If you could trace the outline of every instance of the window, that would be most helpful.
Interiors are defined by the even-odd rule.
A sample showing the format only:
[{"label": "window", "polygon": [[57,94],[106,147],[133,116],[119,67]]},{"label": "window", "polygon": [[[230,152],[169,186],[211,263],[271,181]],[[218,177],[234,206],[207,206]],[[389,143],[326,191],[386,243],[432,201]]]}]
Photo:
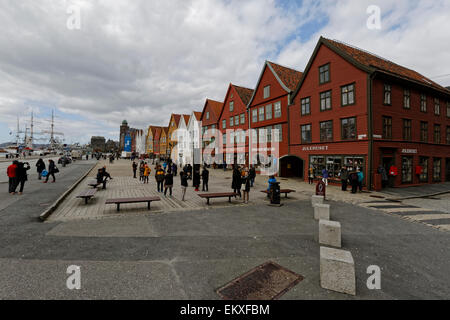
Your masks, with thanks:
[{"label": "window", "polygon": [[222,136],[223,140],[223,145],[226,145],[227,143],[227,141],[226,138],[227,140],[226,136],[227,136],[225,132]]},{"label": "window", "polygon": [[301,99],[301,115],[307,115],[311,114],[310,105],[310,97],[305,98]]},{"label": "window", "polygon": [[402,169],[402,175],[401,179],[402,183],[412,183],[413,181],[413,157],[402,157],[402,166],[401,171]]},{"label": "window", "polygon": [[411,125],[412,121],[408,119],[403,119],[403,140],[407,141],[411,141]]},{"label": "window", "polygon": [[274,130],[278,130],[278,135],[275,136],[275,138],[274,142],[282,142],[283,138],[282,140],[282,125],[280,124],[278,124],[274,126]]},{"label": "window", "polygon": [[321,122],[320,125],[320,141],[323,142],[331,142],[333,139],[333,131],[332,122],[331,120],[329,121]]},{"label": "window", "polygon": [[352,85],[349,85],[341,87],[341,100],[342,106],[353,105],[355,102],[355,88],[354,84],[350,84]]},{"label": "window", "polygon": [[222,128],[225,129],[226,129],[226,119],[222,120]]},{"label": "window", "polygon": [[426,122],[421,122],[420,127],[420,141],[423,142],[428,142],[428,123]]},{"label": "window", "polygon": [[[206,112],[206,119],[209,120],[210,118],[210,113],[208,112]],[[174,122],[173,125],[174,127]]]},{"label": "window", "polygon": [[320,109],[321,111],[330,110],[331,108],[331,90],[326,92],[320,93]]},{"label": "window", "polygon": [[211,129],[216,129],[216,125],[214,123],[212,126],[211,124]]},{"label": "window", "polygon": [[272,104],[268,105],[264,108],[266,108],[266,120],[268,120],[272,119],[272,105],[270,105]]},{"label": "window", "polygon": [[264,88],[264,94],[263,92],[264,96],[264,100],[265,99],[270,97],[270,85],[265,87]]},{"label": "window", "polygon": [[258,131],[259,135],[258,133],[259,139],[259,143],[266,143],[266,133],[264,128],[259,128]]},{"label": "window", "polygon": [[330,80],[330,72],[329,68],[330,66],[331,65],[327,64],[326,65],[319,67],[319,84],[323,84],[329,82]]},{"label": "window", "polygon": [[230,127],[234,126],[234,117],[230,117],[229,124],[230,122]]},{"label": "window", "polygon": [[392,117],[388,117],[384,116],[383,119],[383,138],[386,139],[392,139]]},{"label": "window", "polygon": [[391,105],[391,89],[392,91],[391,85],[387,84],[385,84],[384,87],[384,104],[387,105]]},{"label": "window", "polygon": [[281,103],[282,102],[276,102],[274,105],[274,118],[280,118],[282,116]]},{"label": "window", "polygon": [[272,127],[270,126],[268,127],[266,127],[267,133],[267,142],[271,142],[272,140]]},{"label": "window", "polygon": [[441,126],[439,124],[435,124],[434,127],[434,143],[439,144],[441,143]]},{"label": "window", "polygon": [[231,101],[229,104],[229,111],[232,112],[234,111],[234,101]]},{"label": "window", "polygon": [[406,109],[410,109],[410,90],[408,89],[404,89],[403,106]]},{"label": "window", "polygon": [[257,109],[256,108],[252,110],[252,122],[255,123],[258,121]]},{"label": "window", "polygon": [[308,125],[302,125],[301,128],[301,143],[303,144],[307,144],[312,142],[311,129],[311,124],[306,124]]},{"label": "window", "polygon": [[264,112],[265,108],[264,107],[260,107],[259,110],[259,121],[264,121]]},{"label": "window", "polygon": [[440,102],[438,98],[435,98],[434,101],[434,111],[435,115],[438,115],[439,117],[440,113]]},{"label": "window", "polygon": [[446,142],[449,146],[450,144],[450,126],[447,126],[446,131]]},{"label": "window", "polygon": [[234,125],[237,126],[239,125],[239,115],[236,115],[234,118]]},{"label": "window", "polygon": [[433,182],[440,182],[441,180],[441,159],[439,158],[434,158],[433,161]]},{"label": "window", "polygon": [[241,124],[245,124],[245,113],[242,113],[240,116],[240,122]]},{"label": "window", "polygon": [[341,119],[341,136],[342,140],[352,140],[356,139],[356,117],[351,117],[353,118]]},{"label": "window", "polygon": [[429,158],[427,157],[420,157],[419,160],[419,166],[423,167],[422,168],[422,172],[419,176],[419,181],[422,182],[428,182],[428,162]]},{"label": "window", "polygon": [[425,94],[422,94],[421,97],[420,107],[420,111],[425,112],[427,112],[427,98]]}]

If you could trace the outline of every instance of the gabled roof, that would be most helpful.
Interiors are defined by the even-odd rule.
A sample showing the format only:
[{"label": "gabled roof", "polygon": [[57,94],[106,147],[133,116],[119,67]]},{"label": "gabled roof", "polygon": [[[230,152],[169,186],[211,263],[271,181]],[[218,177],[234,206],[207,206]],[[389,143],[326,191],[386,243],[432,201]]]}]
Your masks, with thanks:
[{"label": "gabled roof", "polygon": [[196,120],[199,121],[201,120],[202,112],[194,111],[193,113],[194,115]]},{"label": "gabled roof", "polygon": [[393,62],[359,48],[340,42],[336,40],[332,40],[321,37],[319,40],[306,68],[304,73],[305,75],[300,82],[295,91],[294,96],[296,96],[313,61],[319,49],[322,44],[358,68],[368,73],[380,72],[395,77],[408,80],[444,92],[449,93],[447,89],[435,82],[415,71],[397,64]]},{"label": "gabled roof", "polygon": [[177,127],[179,126],[180,118],[181,120],[181,115],[179,114],[172,114],[171,119],[169,121],[169,125],[168,129],[170,126],[170,122],[172,118],[172,116],[175,121]]},{"label": "gabled roof", "polygon": [[235,85],[232,84],[233,88],[234,87],[240,98],[244,104],[245,105],[247,105],[251,98],[253,94],[254,90],[248,88],[242,87]]},{"label": "gabled roof", "polygon": [[258,80],[257,84],[253,93],[247,105],[250,106],[254,98],[257,89],[260,83],[266,67],[269,68],[283,89],[288,93],[293,92],[296,88],[303,76],[303,73],[294,69],[282,66],[269,61],[265,61],[265,63]]},{"label": "gabled roof", "polygon": [[155,127],[155,132],[154,130],[153,137],[155,138],[159,138],[161,136],[162,128],[160,127]]},{"label": "gabled roof", "polygon": [[207,98],[203,109],[201,118],[203,118],[204,113],[208,104],[212,107],[211,108],[213,111],[216,118],[217,119],[219,119],[223,105],[223,102],[219,102],[214,100],[208,99]]},{"label": "gabled roof", "polygon": [[164,133],[167,137],[168,131],[168,129],[170,128],[166,127],[162,127],[161,130],[161,134]]},{"label": "gabled roof", "polygon": [[183,115],[184,119],[186,125],[188,125],[190,117],[190,115]]}]

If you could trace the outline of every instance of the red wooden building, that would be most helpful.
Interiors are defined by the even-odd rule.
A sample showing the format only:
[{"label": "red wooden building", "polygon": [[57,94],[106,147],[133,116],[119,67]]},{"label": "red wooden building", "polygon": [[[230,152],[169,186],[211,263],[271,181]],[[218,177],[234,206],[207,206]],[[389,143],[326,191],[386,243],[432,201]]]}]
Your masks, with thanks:
[{"label": "red wooden building", "polygon": [[336,41],[320,38],[297,89],[292,95],[292,104],[289,108],[290,130],[290,140],[289,153],[295,155],[303,165],[303,176],[307,179],[308,167],[313,167],[317,177],[321,176],[322,169],[327,168],[331,178],[339,181],[338,172],[343,167],[362,170],[365,176],[365,183],[367,187],[379,189],[381,183],[381,178],[377,171],[380,165],[388,172],[392,169],[398,173],[389,177],[392,186],[406,186],[450,180],[450,91],[418,73],[358,48]]},{"label": "red wooden building", "polygon": [[[250,157],[254,163],[256,154],[260,151],[267,152],[269,157],[274,151],[274,147],[272,142],[279,143],[279,149],[278,154],[281,176],[289,176],[296,175],[295,171],[303,171],[297,168],[303,164],[297,158],[289,155],[289,134],[288,125],[289,121],[288,106],[290,103],[290,95],[296,88],[302,77],[302,72],[276,64],[272,62],[266,61],[263,68],[252,96],[248,104],[249,127],[257,130],[258,147],[255,146],[256,142],[256,135],[251,137]],[[274,137],[275,141],[272,141],[272,129],[278,129],[279,135]],[[261,147],[260,144],[267,145],[266,147]]]},{"label": "red wooden building", "polygon": [[231,164],[231,163],[248,164],[249,154],[248,143],[249,141],[246,135],[248,127],[248,120],[247,107],[254,90],[230,84],[225,97],[222,110],[218,122],[219,129],[222,133],[221,153],[222,153],[224,162]]},{"label": "red wooden building", "polygon": [[[218,123],[219,119],[223,106],[223,102],[219,102],[211,99],[206,99],[204,107],[202,111],[201,120],[202,124],[202,138],[203,136],[202,145],[202,155],[203,151],[215,137],[213,137],[210,135],[206,134],[207,130],[212,129],[219,129]],[[217,144],[215,149],[219,149],[219,144]],[[215,151],[210,155],[215,156]]]}]

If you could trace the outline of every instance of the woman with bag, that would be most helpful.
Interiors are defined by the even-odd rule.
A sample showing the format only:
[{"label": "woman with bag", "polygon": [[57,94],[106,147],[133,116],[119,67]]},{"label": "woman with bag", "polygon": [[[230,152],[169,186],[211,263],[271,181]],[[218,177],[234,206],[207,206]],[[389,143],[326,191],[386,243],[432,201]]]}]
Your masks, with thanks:
[{"label": "woman with bag", "polygon": [[59,170],[56,166],[53,160],[50,159],[49,162],[48,173],[46,179],[47,180],[43,182],[46,183],[47,183],[49,179],[49,178],[51,175],[53,179],[52,183],[55,183],[56,181],[55,177],[55,173],[58,173],[59,171]]},{"label": "woman with bag", "polygon": [[39,158],[39,159],[36,164],[38,176],[38,180],[41,180],[42,178],[42,173],[46,168],[44,161],[41,159],[43,158]]}]

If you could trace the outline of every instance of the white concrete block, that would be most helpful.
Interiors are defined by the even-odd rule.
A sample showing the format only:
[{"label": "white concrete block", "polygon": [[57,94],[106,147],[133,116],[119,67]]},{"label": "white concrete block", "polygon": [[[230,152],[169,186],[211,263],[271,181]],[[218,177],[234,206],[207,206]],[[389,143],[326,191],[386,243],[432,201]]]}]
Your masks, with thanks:
[{"label": "white concrete block", "polygon": [[314,218],[317,220],[330,220],[330,205],[326,204],[318,204],[314,206]]},{"label": "white concrete block", "polygon": [[315,206],[317,204],[323,204],[324,200],[324,197],[322,196],[313,195],[311,199],[312,206]]},{"label": "white concrete block", "polygon": [[324,245],[331,246],[339,248],[341,247],[341,225],[339,222],[327,220],[319,220],[319,243]]},{"label": "white concrete block", "polygon": [[320,280],[322,288],[351,295],[356,295],[356,281],[354,260],[350,252],[344,250],[325,247],[320,247]]}]

